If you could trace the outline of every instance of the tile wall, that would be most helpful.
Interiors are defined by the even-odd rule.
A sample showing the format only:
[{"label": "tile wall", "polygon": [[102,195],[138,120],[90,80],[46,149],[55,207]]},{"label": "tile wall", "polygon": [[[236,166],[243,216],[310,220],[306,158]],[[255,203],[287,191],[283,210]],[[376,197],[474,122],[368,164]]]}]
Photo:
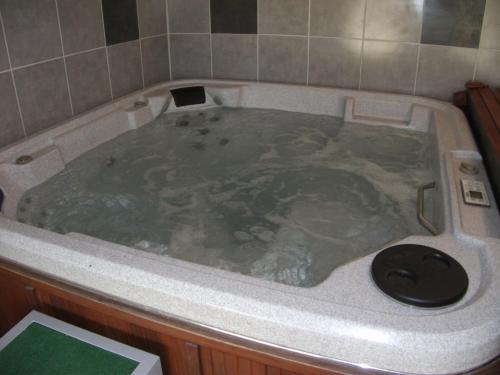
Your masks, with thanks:
[{"label": "tile wall", "polygon": [[[460,90],[465,82],[476,78],[500,87],[500,0],[240,0],[169,0],[170,30],[173,78],[194,77],[245,79],[340,87],[428,96],[444,100],[451,100],[453,92]],[[194,60],[199,63],[190,65],[182,63]]]},{"label": "tile wall", "polygon": [[166,0],[0,0],[0,147],[21,139],[109,101],[152,84],[170,79],[166,7]]},{"label": "tile wall", "polygon": [[14,0],[0,0],[0,147],[37,132],[98,105],[160,81],[185,78],[220,78],[254,80],[330,86],[421,95],[447,100],[468,81],[475,78],[500,87],[500,0]]}]

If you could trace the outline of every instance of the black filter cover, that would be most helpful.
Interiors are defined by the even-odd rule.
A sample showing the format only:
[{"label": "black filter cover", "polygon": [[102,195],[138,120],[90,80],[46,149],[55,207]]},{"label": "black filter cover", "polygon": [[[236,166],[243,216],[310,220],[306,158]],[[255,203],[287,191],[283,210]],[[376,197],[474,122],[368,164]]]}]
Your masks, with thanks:
[{"label": "black filter cover", "polygon": [[201,86],[193,86],[191,87],[186,87],[174,89],[170,91],[174,99],[175,104],[177,107],[181,107],[191,105],[204,104],[206,101],[205,89]]},{"label": "black filter cover", "polygon": [[418,245],[406,244],[391,247],[384,250],[375,257],[372,263],[372,277],[378,287],[388,295],[404,303],[421,307],[440,307],[455,303],[463,297],[468,287],[468,278],[465,270],[455,259],[443,252],[429,247]]}]

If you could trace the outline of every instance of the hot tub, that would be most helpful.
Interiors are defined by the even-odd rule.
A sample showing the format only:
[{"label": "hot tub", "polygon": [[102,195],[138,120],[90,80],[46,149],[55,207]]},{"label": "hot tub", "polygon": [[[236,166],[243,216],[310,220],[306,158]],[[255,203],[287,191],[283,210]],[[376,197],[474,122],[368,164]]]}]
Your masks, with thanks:
[{"label": "hot tub", "polygon": [[[0,187],[3,197],[0,221],[0,256],[7,260],[141,308],[296,352],[314,357],[323,363],[345,363],[356,367],[422,374],[457,373],[477,367],[500,355],[500,218],[482,162],[462,112],[448,104],[422,98],[333,89],[230,81],[173,81],[138,92],[7,148],[0,153]],[[232,182],[239,187],[244,179],[246,196],[228,206],[234,211],[243,199],[255,203],[246,210],[271,205],[263,187],[274,177],[273,193],[290,186],[292,179],[298,186],[282,198],[290,220],[281,222],[274,211],[261,214],[276,230],[268,230],[254,217],[223,235],[225,247],[205,259],[195,250],[199,231],[193,231],[192,214],[182,229],[155,243],[146,230],[139,237],[121,242],[119,233],[112,236],[100,224],[80,231],[78,226],[63,226],[80,214],[59,218],[60,229],[44,204],[51,199],[55,207],[64,203],[41,189],[56,178],[62,191],[73,189],[73,182],[59,176],[90,167],[76,164],[91,150],[96,153],[117,142],[126,144],[132,135],[169,125],[172,132],[163,142],[169,151],[187,139],[194,159],[190,156],[189,169],[196,163],[205,174],[209,165],[219,174],[218,158],[236,159],[247,153],[255,162],[241,168],[253,171]],[[444,308],[411,306],[381,291],[373,278],[372,261],[382,249],[404,244],[426,245],[453,257],[467,274],[466,294]],[[206,99],[195,105],[172,99],[171,89],[203,86]],[[100,160],[101,180],[122,161],[115,153],[103,153],[88,161]],[[284,120],[269,137],[284,139],[281,143],[268,142],[266,127],[256,128],[264,116],[267,125],[279,110]],[[204,205],[196,217],[206,217],[205,224],[222,220],[228,211],[210,216],[214,205]],[[219,133],[205,124],[229,118],[237,119],[243,113],[237,132],[227,122]],[[254,134],[245,124],[259,134],[255,143],[281,145],[257,152],[245,149]],[[162,190],[172,212],[191,203],[192,194],[179,204],[179,194],[169,201],[169,191]],[[130,206],[131,198],[110,193],[104,205]],[[183,187],[178,173],[159,169],[168,185]],[[294,239],[297,232],[319,244],[317,250],[299,252],[310,242]],[[291,137],[285,125],[303,117],[304,126]],[[228,187],[217,185],[216,203],[227,204]],[[343,245],[343,256],[322,257],[327,242],[333,251]],[[338,124],[344,139],[357,139],[351,143],[329,142],[339,137],[333,124]],[[157,204],[140,202],[136,209],[153,212]],[[286,168],[274,161],[276,154],[287,153]],[[329,221],[331,212],[341,213],[346,219]],[[257,248],[255,244],[272,242],[280,246]],[[295,168],[293,158],[301,155],[302,168]],[[409,138],[406,149],[391,148]],[[402,230],[395,230],[401,220],[411,223]],[[243,259],[250,258],[251,267],[239,267]],[[319,164],[317,150],[309,145],[325,150]],[[171,165],[187,165],[172,156]],[[245,213],[245,206],[238,217],[225,220],[237,222]],[[131,230],[118,224],[126,238]],[[323,195],[313,195],[320,183]],[[212,193],[214,181],[203,175],[208,182]],[[370,215],[357,215],[363,206]],[[344,155],[349,155],[348,163],[339,163]],[[381,236],[362,237],[369,231]],[[262,257],[252,258],[254,252],[262,251]],[[424,161],[412,161],[417,153]],[[41,209],[29,212],[33,203]],[[89,201],[86,197],[78,205],[85,206]],[[232,243],[242,245],[232,252]],[[168,142],[176,133],[181,138]],[[144,147],[144,158],[148,157],[148,147]],[[356,229],[354,223],[366,223]],[[333,242],[341,236],[343,243]]]}]

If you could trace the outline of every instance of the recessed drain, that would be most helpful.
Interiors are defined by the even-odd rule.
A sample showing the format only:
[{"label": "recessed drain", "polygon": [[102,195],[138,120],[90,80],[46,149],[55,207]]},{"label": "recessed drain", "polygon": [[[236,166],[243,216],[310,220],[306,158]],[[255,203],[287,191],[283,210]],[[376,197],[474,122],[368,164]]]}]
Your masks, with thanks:
[{"label": "recessed drain", "polygon": [[443,252],[436,249],[419,245],[408,244],[394,246],[386,249],[379,253],[372,262],[372,277],[377,286],[386,294],[404,303],[421,307],[440,307],[452,304],[460,300],[466,292],[468,287],[468,278],[464,269],[455,259]]}]

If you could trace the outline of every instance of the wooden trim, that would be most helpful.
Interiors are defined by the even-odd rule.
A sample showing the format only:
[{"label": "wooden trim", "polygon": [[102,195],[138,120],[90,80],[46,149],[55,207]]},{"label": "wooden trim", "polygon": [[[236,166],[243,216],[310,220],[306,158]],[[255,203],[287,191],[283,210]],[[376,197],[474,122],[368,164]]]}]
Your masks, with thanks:
[{"label": "wooden trim", "polygon": [[495,91],[494,89],[494,93],[496,98],[499,103],[500,101],[500,89],[496,89]]},{"label": "wooden trim", "polygon": [[482,154],[485,165],[488,172],[489,178],[498,207],[500,212],[500,92],[480,83],[470,83],[466,85],[467,100],[464,103],[461,99],[461,93],[455,94],[455,104],[461,108],[466,113],[480,150]]},{"label": "wooden trim", "polygon": [[[363,374],[378,375],[395,373],[386,371],[360,368],[353,366],[332,363],[326,364],[323,360],[258,343],[258,348],[253,341],[229,335],[175,319],[165,317],[146,312],[117,301],[49,277],[40,273],[0,260],[0,279],[15,282],[23,296],[11,303],[25,306],[24,310],[36,309],[67,322],[123,342],[142,349],[160,355],[165,374],[184,375],[331,375],[347,374],[354,375]],[[500,373],[500,357],[487,365],[466,374],[468,375],[491,375]],[[23,308],[14,307],[14,311],[19,315],[18,320],[24,316]],[[11,304],[10,296],[20,294],[9,290],[7,305]],[[0,296],[2,285],[0,281]],[[18,321],[11,321],[13,325]]]},{"label": "wooden trim", "polygon": [[[298,372],[304,375],[336,375],[341,373],[356,374],[387,374],[391,372],[380,370],[375,370],[368,372],[364,369],[342,364],[338,365],[315,357],[311,358],[305,354],[297,353],[262,343],[258,343],[210,328],[200,326],[174,318],[161,316],[140,310],[109,297],[103,296],[42,274],[38,271],[28,270],[17,265],[0,260],[0,278],[6,272],[38,291],[50,291],[50,296],[38,293],[39,306],[65,306],[68,311],[71,306],[77,305],[95,310],[95,315],[85,319],[81,319],[81,326],[88,324],[87,320],[91,320],[101,314],[114,317],[118,320],[123,320],[161,335],[167,335],[224,353],[230,353],[238,355],[244,352],[247,359],[287,370]],[[43,312],[53,316],[57,315],[55,310],[49,308]],[[76,317],[67,315],[68,321]]]},{"label": "wooden trim", "polygon": [[480,117],[481,123],[476,125],[479,126],[485,131],[487,136],[489,137],[496,152],[500,152],[500,105],[492,91],[488,88],[484,88],[480,89],[472,90],[469,93],[472,99],[471,105],[475,105]]}]

